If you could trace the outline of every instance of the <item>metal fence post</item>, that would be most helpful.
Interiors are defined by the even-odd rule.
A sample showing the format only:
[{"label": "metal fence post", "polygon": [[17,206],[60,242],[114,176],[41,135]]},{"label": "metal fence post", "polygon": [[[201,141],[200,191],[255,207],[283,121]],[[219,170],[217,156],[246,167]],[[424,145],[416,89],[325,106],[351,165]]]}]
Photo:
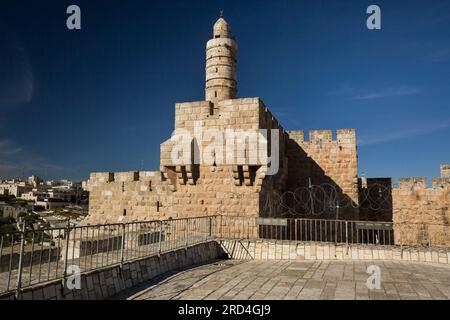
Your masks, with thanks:
[{"label": "metal fence post", "polygon": [[24,253],[25,233],[26,228],[25,223],[24,221],[21,227],[21,240],[20,244],[19,261],[18,267],[17,286],[15,295],[15,299],[19,299],[22,283],[23,260]]},{"label": "metal fence post", "polygon": [[160,222],[159,238],[159,242],[158,255],[160,255],[162,251],[162,237],[163,227],[163,223],[161,220]]},{"label": "metal fence post", "polygon": [[122,224],[121,237],[121,243],[120,260],[120,264],[121,270],[123,267],[124,259],[125,241],[125,224]]},{"label": "metal fence post", "polygon": [[211,240],[212,236],[212,218],[214,217],[209,217],[209,237]]},{"label": "metal fence post", "polygon": [[185,249],[187,249],[188,243],[188,237],[189,221],[190,221],[188,217],[186,220],[185,236]]},{"label": "metal fence post", "polygon": [[222,222],[223,218],[223,215],[220,215],[219,230],[219,236],[222,240],[223,237],[222,232],[223,220]]},{"label": "metal fence post", "polygon": [[[63,280],[63,288],[66,284],[67,273],[68,265],[68,254],[70,243],[69,244],[70,228],[70,219],[68,219],[68,222],[66,232],[65,253],[64,251],[64,261]],[[74,241],[74,245],[75,247],[75,243]],[[74,247],[73,250],[75,249]]]},{"label": "metal fence post", "polygon": [[345,221],[345,230],[346,228],[345,232],[346,242],[346,247],[348,247],[348,221]]}]

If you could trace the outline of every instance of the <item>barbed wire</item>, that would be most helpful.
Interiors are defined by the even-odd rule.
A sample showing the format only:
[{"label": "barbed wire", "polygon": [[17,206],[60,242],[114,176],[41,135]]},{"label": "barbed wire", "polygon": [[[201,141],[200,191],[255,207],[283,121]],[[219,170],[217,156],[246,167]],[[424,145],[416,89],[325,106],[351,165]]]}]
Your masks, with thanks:
[{"label": "barbed wire", "polygon": [[366,211],[372,214],[383,213],[393,210],[392,197],[390,188],[380,184],[373,184],[365,188],[361,188],[358,193],[351,196],[344,193],[339,187],[325,182],[324,184],[300,187],[292,191],[287,191],[282,193],[272,192],[266,193],[261,202],[261,209],[267,216],[279,216],[280,214],[284,216],[326,216],[335,217],[357,209]]}]

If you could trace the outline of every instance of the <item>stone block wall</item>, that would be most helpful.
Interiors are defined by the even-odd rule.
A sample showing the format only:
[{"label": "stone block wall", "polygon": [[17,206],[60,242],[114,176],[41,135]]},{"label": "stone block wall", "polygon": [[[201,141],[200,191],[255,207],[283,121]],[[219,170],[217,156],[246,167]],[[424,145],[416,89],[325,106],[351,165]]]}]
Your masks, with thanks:
[{"label": "stone block wall", "polygon": [[393,220],[395,224],[395,236],[397,242],[401,241],[407,244],[436,245],[450,245],[450,178],[446,177],[441,165],[441,171],[442,177],[433,179],[431,187],[428,187],[427,178],[399,178],[398,187],[392,190],[393,208]]},{"label": "stone block wall", "polygon": [[339,203],[342,210],[342,214],[340,218],[353,219],[358,219],[358,210],[356,209],[358,202],[358,184],[357,161],[356,132],[352,129],[348,130],[338,130],[336,134],[336,139],[333,139],[333,132],[330,130],[315,130],[310,132],[308,141],[305,140],[304,131],[288,131],[289,137],[287,149],[287,154],[289,166],[289,172],[287,184],[287,190],[295,190],[299,188],[307,188],[311,182],[312,185],[329,185],[332,189],[337,191],[338,195],[334,196]]},{"label": "stone block wall", "polygon": [[414,223],[440,224],[449,225],[450,219],[450,178],[437,178],[433,179],[432,187],[428,187],[426,178],[400,178],[398,186],[392,190],[393,208],[393,221],[397,223],[405,222]]},{"label": "stone block wall", "polygon": [[87,183],[87,189],[90,193],[89,210],[89,216],[83,221],[86,224],[111,223],[162,219],[170,217],[171,199],[170,185],[166,182],[162,180],[160,172],[136,172],[132,172],[100,173],[92,173]]},{"label": "stone block wall", "polygon": [[[226,138],[225,133],[227,129],[234,129],[236,134],[235,138],[242,136],[246,131],[258,133],[258,129],[279,129],[279,159],[285,159],[285,142],[286,134],[284,130],[259,98],[246,98],[244,99],[233,99],[220,101],[214,104],[208,101],[180,103],[175,106],[175,129],[184,129],[191,133],[193,140],[190,147],[191,156],[186,157],[187,163],[180,164],[171,162],[171,154],[174,142],[169,140],[161,144],[161,171],[173,190],[173,206],[172,215],[178,217],[223,214],[242,216],[258,216],[260,212],[260,192],[265,189],[273,191],[279,188],[287,169],[282,160],[279,173],[273,177],[267,178],[264,173],[265,164],[258,159],[252,159],[251,154],[258,155],[259,148],[246,143],[245,148],[245,160],[238,159],[236,146],[234,156],[231,160],[225,153]],[[208,147],[215,144],[224,146],[220,155],[220,148],[209,154],[214,155],[216,160],[213,164],[209,163],[195,164],[193,160],[195,148],[201,154],[205,154]],[[217,129],[222,135],[223,141],[216,140],[215,136],[208,139],[204,137],[200,143],[195,135],[208,129]]]}]

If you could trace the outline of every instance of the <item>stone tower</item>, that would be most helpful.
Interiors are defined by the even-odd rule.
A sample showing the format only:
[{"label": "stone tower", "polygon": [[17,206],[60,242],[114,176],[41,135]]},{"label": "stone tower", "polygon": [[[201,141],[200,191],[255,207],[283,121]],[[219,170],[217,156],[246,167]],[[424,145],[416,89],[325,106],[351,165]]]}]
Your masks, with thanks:
[{"label": "stone tower", "polygon": [[[224,215],[250,218],[253,225],[258,217],[308,217],[357,218],[358,194],[356,134],[354,130],[339,130],[334,140],[332,130],[318,130],[310,132],[309,139],[305,139],[305,133],[300,130],[287,132],[261,99],[254,97],[237,97],[236,71],[237,67],[237,44],[232,35],[228,23],[221,16],[214,25],[212,38],[206,44],[206,79],[204,100],[175,103],[175,133],[160,145],[160,169],[154,172],[114,172],[92,173],[86,186],[89,191],[89,223],[97,223],[193,217],[208,215]],[[332,195],[335,200],[331,205],[328,196],[323,192],[313,196],[317,201],[312,205],[309,197],[303,197],[311,192],[310,183],[315,185],[336,188]],[[268,130],[267,143],[260,137],[261,130]],[[269,166],[261,155],[266,155],[269,148],[271,161]],[[236,231],[243,220],[235,219]],[[276,170],[268,174],[269,167]],[[230,141],[234,151],[229,150]],[[297,196],[302,196],[302,204]],[[334,209],[339,203],[339,211]],[[258,142],[253,140],[256,135]]]},{"label": "stone tower", "polygon": [[206,96],[205,100],[215,103],[223,100],[236,98],[237,90],[236,72],[237,62],[237,43],[232,37],[229,26],[222,16],[221,16],[214,25],[213,30],[213,38],[207,42],[206,51]]}]

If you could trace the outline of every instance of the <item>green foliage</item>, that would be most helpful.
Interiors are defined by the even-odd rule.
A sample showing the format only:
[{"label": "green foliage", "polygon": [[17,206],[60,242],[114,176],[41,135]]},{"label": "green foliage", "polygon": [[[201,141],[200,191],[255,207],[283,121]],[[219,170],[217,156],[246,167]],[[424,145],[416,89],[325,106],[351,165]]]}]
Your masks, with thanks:
[{"label": "green foliage", "polygon": [[7,203],[10,205],[15,206],[19,206],[24,207],[31,203],[31,201],[21,199],[13,198],[14,199],[10,199]]},{"label": "green foliage", "polygon": [[0,234],[8,234],[16,232],[17,230],[16,226],[13,224],[4,224],[0,225]]},{"label": "green foliage", "polygon": [[[0,225],[0,240],[2,243],[3,247],[6,247],[10,245],[13,238],[13,236],[12,236],[17,230],[15,224],[4,224]],[[14,236],[14,240],[16,241],[19,239]]]},{"label": "green foliage", "polygon": [[14,196],[10,195],[0,195],[0,202],[4,202],[9,205],[16,206],[26,206],[29,204],[34,203],[33,201],[16,198]]},{"label": "green foliage", "polygon": [[26,214],[23,218],[22,216],[22,220],[25,224],[25,225],[26,230],[30,230],[28,229],[34,230],[34,224],[38,223],[43,222],[42,218],[37,214],[33,213],[29,214]]}]

